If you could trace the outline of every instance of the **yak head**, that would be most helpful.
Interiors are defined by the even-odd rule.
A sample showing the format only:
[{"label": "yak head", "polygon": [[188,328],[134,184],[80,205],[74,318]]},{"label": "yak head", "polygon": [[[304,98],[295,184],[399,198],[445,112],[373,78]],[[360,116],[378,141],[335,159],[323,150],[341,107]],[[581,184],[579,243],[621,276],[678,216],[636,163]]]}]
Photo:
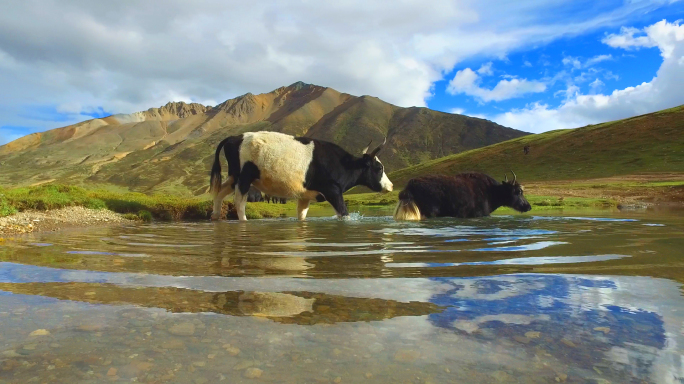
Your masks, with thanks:
[{"label": "yak head", "polygon": [[514,177],[513,181],[508,181],[507,174],[501,185],[502,194],[501,195],[504,205],[512,208],[520,212],[526,212],[531,210],[531,205],[525,198],[523,195],[524,187],[517,182],[517,178],[514,172],[510,170]]},{"label": "yak head", "polygon": [[393,184],[388,178],[384,171],[384,166],[377,157],[377,154],[387,142],[386,137],[384,142],[372,151],[368,152],[371,142],[363,151],[363,155],[361,160],[362,166],[361,184],[366,186],[376,192],[391,192],[393,189]]}]

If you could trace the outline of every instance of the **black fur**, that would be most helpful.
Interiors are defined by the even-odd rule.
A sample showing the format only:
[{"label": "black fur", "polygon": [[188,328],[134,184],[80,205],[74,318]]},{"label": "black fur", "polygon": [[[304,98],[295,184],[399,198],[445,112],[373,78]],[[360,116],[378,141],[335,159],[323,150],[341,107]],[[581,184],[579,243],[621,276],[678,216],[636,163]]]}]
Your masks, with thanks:
[{"label": "black fur", "polygon": [[493,211],[502,206],[507,206],[522,212],[530,211],[531,207],[524,197],[521,186],[516,182],[506,182],[500,183],[488,175],[480,173],[465,173],[452,176],[433,175],[411,179],[399,195],[400,203],[405,204],[414,202],[424,217],[438,217],[449,216],[463,218],[481,217],[490,215]]},{"label": "black fur", "polygon": [[348,214],[342,195],[346,191],[357,185],[363,185],[377,192],[382,190],[380,183],[384,170],[383,166],[375,159],[375,155],[366,154],[359,158],[355,157],[336,144],[329,142],[306,138],[295,138],[300,141],[305,139],[315,144],[312,161],[308,168],[304,182],[304,188],[321,192],[317,198],[317,202],[328,201],[334,207],[337,213],[344,216]]},{"label": "black fur", "polygon": [[295,141],[296,140],[306,145],[313,141],[313,139],[306,137],[295,137]]},{"label": "black fur", "polygon": [[250,187],[250,188],[247,195],[247,202],[262,202],[265,200],[264,199],[261,192],[257,189],[253,187]]},{"label": "black fur", "polygon": [[250,189],[252,182],[260,178],[260,172],[257,166],[252,161],[247,161],[243,166],[240,173],[238,184],[239,191],[243,195],[247,194]]},{"label": "black fur", "polygon": [[236,136],[231,136],[225,139],[218,144],[215,154],[215,160],[212,167],[211,176],[211,187],[212,189],[216,188],[216,183],[220,189],[222,179],[220,161],[220,155],[221,149],[224,149],[224,153],[227,161],[229,170],[228,169],[229,176],[233,176],[233,181],[232,188],[234,189],[240,175],[239,149],[243,139],[243,135],[238,135]]}]

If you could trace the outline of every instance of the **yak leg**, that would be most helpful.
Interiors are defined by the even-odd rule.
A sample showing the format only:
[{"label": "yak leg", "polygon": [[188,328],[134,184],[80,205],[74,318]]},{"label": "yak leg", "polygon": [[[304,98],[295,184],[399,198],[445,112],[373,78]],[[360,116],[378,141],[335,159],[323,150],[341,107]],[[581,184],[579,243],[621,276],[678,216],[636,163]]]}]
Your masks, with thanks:
[{"label": "yak leg", "polygon": [[238,219],[245,222],[247,220],[245,211],[249,190],[253,182],[260,178],[260,172],[257,166],[249,160],[243,166],[241,170],[235,193],[235,198],[234,203],[236,207]]},{"label": "yak leg", "polygon": [[326,193],[325,196],[328,201],[333,207],[340,218],[347,217],[348,213],[346,205],[344,201],[343,195],[340,193],[334,192],[336,193]]},{"label": "yak leg", "polygon": [[310,203],[310,199],[299,199],[297,204],[298,218],[300,220],[305,220],[309,207]]},{"label": "yak leg", "polygon": [[213,201],[213,211],[211,215],[211,220],[216,220],[220,219],[221,212],[222,208],[222,203],[226,196],[227,196],[233,192],[233,184],[234,180],[231,175],[226,182],[222,183],[220,187],[219,192],[215,194]]},{"label": "yak leg", "polygon": [[248,195],[241,192],[238,187],[235,192],[234,204],[236,208],[238,220],[243,221],[247,221],[246,214],[246,207],[247,199]]}]

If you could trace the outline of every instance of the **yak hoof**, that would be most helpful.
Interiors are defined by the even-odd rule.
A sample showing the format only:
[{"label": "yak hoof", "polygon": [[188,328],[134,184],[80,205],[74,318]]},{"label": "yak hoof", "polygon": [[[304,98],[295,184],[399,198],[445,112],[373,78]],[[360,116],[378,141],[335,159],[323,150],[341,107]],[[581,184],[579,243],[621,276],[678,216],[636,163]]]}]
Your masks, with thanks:
[{"label": "yak hoof", "polygon": [[212,213],[211,215],[211,219],[212,221],[216,221],[220,219],[220,213]]}]

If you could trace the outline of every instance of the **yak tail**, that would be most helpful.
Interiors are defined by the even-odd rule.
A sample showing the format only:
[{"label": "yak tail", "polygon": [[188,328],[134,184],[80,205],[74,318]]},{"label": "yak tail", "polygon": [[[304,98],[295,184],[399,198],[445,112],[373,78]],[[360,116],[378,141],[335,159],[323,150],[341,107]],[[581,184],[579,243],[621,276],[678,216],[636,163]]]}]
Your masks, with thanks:
[{"label": "yak tail", "polygon": [[220,160],[220,153],[226,143],[227,139],[219,143],[216,150],[215,155],[215,159],[212,167],[210,179],[210,189],[212,196],[216,196],[219,192],[221,188],[222,180]]},{"label": "yak tail", "polygon": [[411,194],[407,191],[402,191],[399,197],[399,201],[395,210],[394,215],[394,219],[398,221],[403,220],[421,220],[422,216],[419,209],[416,204]]}]

